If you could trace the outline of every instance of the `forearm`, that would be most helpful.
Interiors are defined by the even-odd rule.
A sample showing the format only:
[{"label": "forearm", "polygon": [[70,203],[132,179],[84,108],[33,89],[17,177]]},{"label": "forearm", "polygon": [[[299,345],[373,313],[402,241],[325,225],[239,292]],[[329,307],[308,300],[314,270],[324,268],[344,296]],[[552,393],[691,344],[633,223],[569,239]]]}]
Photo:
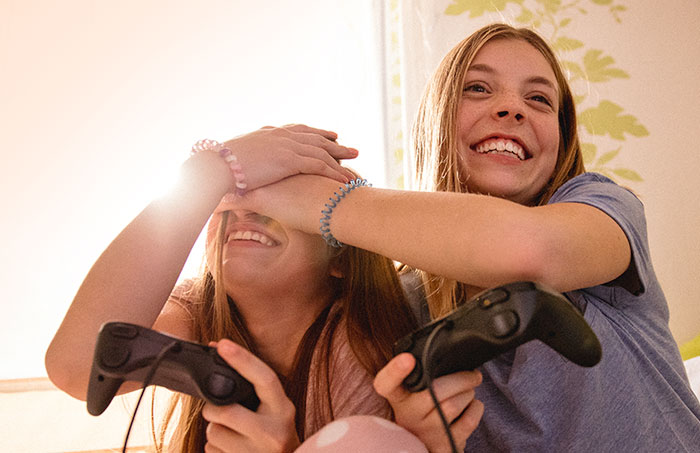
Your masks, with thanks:
[{"label": "forearm", "polygon": [[97,260],[81,285],[47,352],[46,365],[49,375],[58,386],[77,397],[84,397],[96,336],[100,326],[107,321],[123,321],[151,327],[155,321],[174,286],[193,245],[210,215],[231,184],[228,169],[221,159],[213,153],[201,153],[185,163],[179,183],[169,194],[151,203],[118,235]]},{"label": "forearm", "polygon": [[[591,286],[609,281],[620,275],[629,264],[629,246],[623,233],[617,224],[600,210],[583,204],[563,203],[539,207],[529,207],[495,197],[451,192],[417,192],[358,187],[341,200],[331,213],[330,230],[339,241],[379,253],[411,266],[482,288],[519,280],[539,281],[561,291]],[[321,209],[339,185],[331,180],[309,176],[297,176],[251,194],[249,201],[257,210],[303,231],[319,234]]]},{"label": "forearm", "polygon": [[[415,192],[359,187],[354,189],[333,209],[330,222],[331,232],[339,241],[379,253],[405,264],[472,284],[493,285],[523,276],[527,268],[517,264],[529,256],[527,242],[522,239],[523,227],[529,208],[496,198],[465,194]],[[339,183],[323,178],[298,176],[281,183],[287,185],[276,188],[263,188],[249,200],[254,208],[293,227],[310,233],[319,234],[321,211],[334,191],[338,193]],[[510,261],[498,256],[506,251],[506,244],[520,243],[520,247],[509,249]]]}]

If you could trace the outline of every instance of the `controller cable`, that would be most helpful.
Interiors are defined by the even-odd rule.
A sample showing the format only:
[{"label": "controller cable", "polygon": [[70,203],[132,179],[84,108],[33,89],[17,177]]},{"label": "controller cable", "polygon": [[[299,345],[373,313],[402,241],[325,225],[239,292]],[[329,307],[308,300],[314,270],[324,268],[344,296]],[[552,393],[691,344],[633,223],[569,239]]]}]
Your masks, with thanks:
[{"label": "controller cable", "polygon": [[453,326],[453,322],[449,320],[444,320],[435,327],[428,337],[426,341],[421,360],[424,365],[425,373],[427,382],[427,386],[435,407],[439,415],[445,431],[450,443],[451,449],[453,453],[459,453],[453,437],[451,433],[450,426],[442,410],[434,390],[432,380],[432,374],[430,369],[429,354],[433,342],[438,333],[444,328],[449,328]]},{"label": "controller cable", "polygon": [[139,406],[146,390],[154,376],[156,371],[168,352],[181,345],[178,341],[173,341],[163,347],[156,357],[148,373],[144,379],[142,390],[136,404],[126,433],[122,450],[122,453],[126,453],[128,440],[132,429]]}]

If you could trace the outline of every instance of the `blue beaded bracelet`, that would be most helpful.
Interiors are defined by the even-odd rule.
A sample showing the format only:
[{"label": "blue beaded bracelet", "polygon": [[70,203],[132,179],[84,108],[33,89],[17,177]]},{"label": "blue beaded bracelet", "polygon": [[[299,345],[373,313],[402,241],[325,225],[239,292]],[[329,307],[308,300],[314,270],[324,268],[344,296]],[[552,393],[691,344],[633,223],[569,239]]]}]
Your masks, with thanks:
[{"label": "blue beaded bracelet", "polygon": [[323,215],[320,220],[321,225],[320,230],[323,238],[327,244],[333,247],[338,248],[342,247],[344,244],[340,242],[334,237],[330,231],[330,220],[333,209],[337,206],[340,201],[347,196],[348,193],[357,187],[364,186],[371,186],[366,179],[359,179],[359,178],[349,182],[342,187],[340,187],[340,193],[334,192],[333,197],[329,198],[330,204],[328,203],[324,204],[325,208],[321,212]]}]

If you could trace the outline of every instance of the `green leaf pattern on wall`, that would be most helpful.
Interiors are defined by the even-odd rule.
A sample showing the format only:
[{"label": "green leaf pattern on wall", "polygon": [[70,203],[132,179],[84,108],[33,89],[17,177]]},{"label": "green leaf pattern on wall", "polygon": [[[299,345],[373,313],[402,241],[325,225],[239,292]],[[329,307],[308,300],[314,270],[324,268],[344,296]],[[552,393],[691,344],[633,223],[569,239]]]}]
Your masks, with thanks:
[{"label": "green leaf pattern on wall", "polygon": [[[585,43],[578,39],[566,35],[566,30],[573,20],[589,13],[589,8],[606,8],[616,22],[621,23],[620,13],[628,10],[626,6],[615,0],[572,0],[564,2],[560,0],[453,0],[447,7],[443,14],[454,16],[468,13],[470,18],[476,18],[488,13],[501,13],[510,7],[520,8],[514,16],[518,24],[538,31],[547,38],[552,47],[559,55],[564,70],[568,72],[570,82],[582,81],[588,84],[608,82],[615,79],[630,79],[629,73],[620,68],[616,67],[614,58],[601,49],[586,49]],[[622,142],[629,136],[640,137],[648,136],[649,132],[638,120],[635,116],[625,112],[623,107],[610,100],[600,100],[597,106],[581,109],[588,96],[588,91],[579,93],[574,92],[575,102],[579,108],[578,119],[583,131],[579,131],[582,142],[582,151],[587,170],[602,173],[614,179],[621,179],[632,182],[640,182],[644,179],[634,170],[615,165],[615,161],[622,150],[622,146],[606,151],[599,150],[595,144],[586,142],[584,131],[590,136],[604,137]],[[583,55],[578,59],[570,59],[574,55]],[[544,33],[545,28],[549,34]]]}]

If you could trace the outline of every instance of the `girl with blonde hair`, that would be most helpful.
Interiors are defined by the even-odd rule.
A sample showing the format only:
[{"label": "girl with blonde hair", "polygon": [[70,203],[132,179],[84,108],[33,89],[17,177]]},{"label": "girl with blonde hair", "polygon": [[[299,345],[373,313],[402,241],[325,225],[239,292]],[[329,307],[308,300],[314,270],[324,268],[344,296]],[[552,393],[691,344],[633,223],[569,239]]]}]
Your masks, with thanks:
[{"label": "girl with blonde hair", "polygon": [[[535,281],[561,292],[584,316],[602,343],[603,360],[593,368],[579,368],[536,340],[523,345],[480,366],[484,381],[476,390],[476,401],[484,402],[484,415],[476,431],[461,445],[473,451],[695,451],[700,443],[700,404],[690,388],[678,350],[668,326],[668,305],[651,263],[643,204],[633,193],[600,174],[584,172],[573,97],[552,49],[535,32],[495,23],[476,31],[447,54],[429,83],[419,109],[413,133],[417,176],[422,192],[360,187],[343,199],[326,219],[325,237],[375,252],[419,270],[419,284],[407,286],[419,305],[426,304],[434,318],[446,314],[480,290],[516,281]],[[309,233],[318,232],[318,210],[337,185],[326,178],[302,175],[248,193],[241,202]],[[400,379],[387,379],[380,373],[374,387],[397,408],[401,404]],[[404,378],[412,368],[407,366],[395,375]]]}]

